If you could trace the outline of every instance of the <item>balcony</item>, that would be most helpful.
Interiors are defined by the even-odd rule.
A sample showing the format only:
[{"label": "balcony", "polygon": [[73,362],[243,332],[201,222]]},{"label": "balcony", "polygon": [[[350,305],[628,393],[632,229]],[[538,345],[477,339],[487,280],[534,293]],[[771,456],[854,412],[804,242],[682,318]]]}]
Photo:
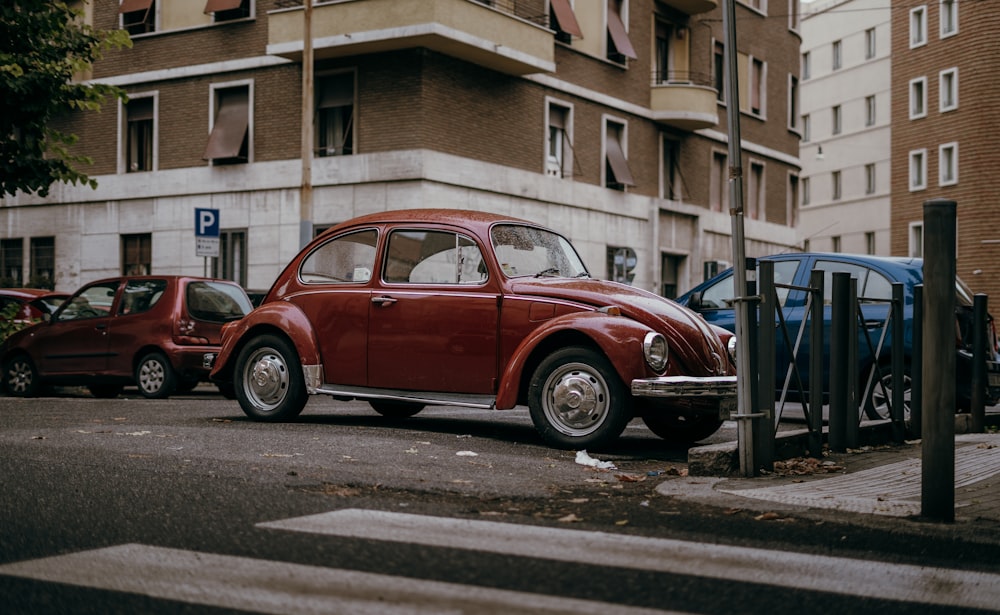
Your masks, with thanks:
[{"label": "balcony", "polygon": [[654,121],[682,130],[689,131],[713,127],[718,124],[718,111],[717,92],[708,77],[688,72],[671,72],[665,73],[656,72],[651,89],[650,107]]},{"label": "balcony", "polygon": [[688,15],[693,15],[708,12],[720,6],[718,0],[660,0],[666,5],[676,9]]},{"label": "balcony", "polygon": [[[317,60],[421,47],[428,48],[494,70],[513,75],[554,72],[554,34],[543,22],[544,16],[517,15],[518,4],[509,0],[483,1],[459,0],[342,0],[314,6],[312,14],[312,32],[314,55]],[[275,10],[268,15],[268,53],[301,62],[303,44],[303,8],[299,7]]]}]

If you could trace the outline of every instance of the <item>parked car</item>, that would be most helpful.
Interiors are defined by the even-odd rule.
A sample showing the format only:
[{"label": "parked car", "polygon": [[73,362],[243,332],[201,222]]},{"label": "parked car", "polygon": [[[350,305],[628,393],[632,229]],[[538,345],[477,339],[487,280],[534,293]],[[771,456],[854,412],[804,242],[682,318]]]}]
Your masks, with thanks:
[{"label": "parked car", "polygon": [[[889,311],[893,283],[903,283],[904,311],[905,416],[909,414],[910,365],[912,350],[914,286],[923,283],[922,259],[829,253],[791,253],[762,257],[774,263],[775,283],[799,288],[776,287],[788,333],[793,343],[806,315],[806,291],[812,270],[824,271],[824,316],[826,329],[824,355],[828,365],[833,272],[848,272],[855,280],[861,309],[872,343],[876,347]],[[886,334],[883,350],[878,356],[880,384],[869,377],[876,359],[859,327],[858,360],[859,389],[862,395],[866,414],[872,419],[887,418],[893,383],[890,369],[891,355],[891,334]],[[735,331],[735,312],[732,305],[734,294],[733,272],[730,268],[678,297],[678,302],[698,312],[710,323]],[[956,393],[958,408],[968,408],[971,396],[972,334],[971,330],[973,294],[961,279],[956,279],[957,354]],[[989,331],[991,341],[987,366],[988,378],[987,404],[992,405],[1000,401],[1000,366],[998,362],[996,338],[991,317]],[[777,327],[776,390],[781,391],[791,359],[786,349],[784,329]],[[807,391],[809,387],[808,367],[809,337],[807,332],[802,338],[800,350],[796,358],[797,369]],[[829,394],[829,373],[823,381],[824,393]],[[788,398],[795,398],[796,390],[791,390]]]},{"label": "parked car", "polygon": [[18,305],[19,309],[13,320],[17,324],[27,325],[42,320],[44,316],[52,314],[70,294],[46,289],[26,288],[2,288],[0,292],[0,314],[10,305],[14,304]]},{"label": "parked car", "polygon": [[571,243],[558,233],[524,220],[480,212],[429,209],[378,213],[343,222],[318,236],[288,264],[262,302],[248,317],[224,327],[222,346],[210,378],[224,386],[232,386],[245,414],[266,422],[292,419],[304,409],[309,394],[324,393],[340,398],[366,400],[376,412],[395,419],[414,415],[427,404],[503,409],[525,404],[542,439],[552,446],[577,449],[602,447],[616,439],[634,416],[640,416],[653,432],[666,439],[687,442],[703,439],[718,429],[736,403],[735,365],[726,347],[732,335],[709,326],[698,315],[674,302],[630,286],[592,278]]},{"label": "parked car", "polygon": [[74,293],[45,321],[15,333],[0,345],[0,364],[3,368],[3,385],[9,395],[34,396],[43,384],[86,385],[94,396],[104,398],[116,397],[126,384],[136,384],[144,397],[165,399],[175,391],[189,390],[207,378],[208,370],[203,364],[203,354],[217,350],[223,323],[241,318],[252,310],[250,302],[242,287],[229,281],[177,276],[141,276],[110,278],[90,283]]}]

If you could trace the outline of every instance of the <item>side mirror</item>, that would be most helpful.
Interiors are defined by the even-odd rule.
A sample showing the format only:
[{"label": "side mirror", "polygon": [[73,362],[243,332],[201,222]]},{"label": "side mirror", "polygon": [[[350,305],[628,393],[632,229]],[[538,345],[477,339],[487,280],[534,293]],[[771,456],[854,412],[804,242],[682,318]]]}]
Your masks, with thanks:
[{"label": "side mirror", "polygon": [[687,306],[690,309],[694,311],[699,311],[703,308],[702,295],[701,291],[696,291],[691,294],[688,301]]}]

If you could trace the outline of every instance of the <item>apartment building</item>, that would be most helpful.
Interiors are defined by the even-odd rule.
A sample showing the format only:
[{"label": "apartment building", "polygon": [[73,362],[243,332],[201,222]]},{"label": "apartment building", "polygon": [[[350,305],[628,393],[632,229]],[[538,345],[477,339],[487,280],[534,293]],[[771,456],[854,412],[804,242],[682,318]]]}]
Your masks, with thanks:
[{"label": "apartment building", "polygon": [[904,0],[892,3],[892,51],[893,55],[892,104],[892,253],[917,256],[923,255],[923,204],[930,199],[949,199],[957,202],[957,272],[975,292],[990,294],[993,314],[1000,294],[1000,200],[993,171],[999,159],[994,131],[1000,124],[1000,82],[991,76],[990,68],[1000,63],[1000,49],[995,36],[1000,26],[1000,16],[993,3],[950,0]]},{"label": "apartment building", "polygon": [[885,255],[891,254],[891,197],[890,193],[892,117],[892,70],[891,7],[885,0],[826,0],[805,5],[802,20],[801,80],[802,140],[800,151],[802,166],[800,181],[801,202],[799,232],[803,250]]},{"label": "apartment building", "polygon": [[[388,209],[438,207],[496,211],[541,222],[569,235],[596,276],[628,275],[635,285],[672,297],[700,281],[706,264],[731,261],[726,122],[721,66],[725,48],[720,0],[318,0],[307,13],[300,0],[78,0],[89,22],[101,29],[126,28],[134,47],[109,53],[93,67],[91,79],[120,86],[130,94],[128,104],[110,102],[100,113],[80,112],[61,119],[60,127],[81,137],[74,153],[90,156],[98,188],[55,185],[47,198],[23,193],[0,201],[0,270],[8,285],[49,282],[67,291],[96,278],[128,272],[207,274],[233,279],[250,288],[267,288],[308,236],[355,215]],[[799,184],[799,25],[797,0],[749,0],[738,4],[736,21],[748,256],[783,251],[794,246]],[[195,209],[216,209],[221,227],[219,257],[196,254]],[[616,267],[625,247],[637,254],[632,272]],[[314,56],[312,71],[302,69],[309,46]],[[312,140],[311,154],[303,163],[303,144]]]}]

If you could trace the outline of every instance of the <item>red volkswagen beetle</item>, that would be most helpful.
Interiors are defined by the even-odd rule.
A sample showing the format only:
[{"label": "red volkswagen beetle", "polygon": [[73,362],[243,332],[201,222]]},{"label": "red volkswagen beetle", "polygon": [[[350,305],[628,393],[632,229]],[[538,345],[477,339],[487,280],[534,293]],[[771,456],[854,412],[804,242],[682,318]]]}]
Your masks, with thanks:
[{"label": "red volkswagen beetle", "polygon": [[486,213],[455,210],[406,210],[368,215],[336,225],[312,241],[286,267],[258,308],[242,319],[224,326],[220,353],[206,355],[213,381],[232,388],[245,414],[266,422],[292,419],[302,411],[311,393],[367,401],[377,413],[396,418],[412,416],[428,404],[503,409],[527,404],[535,427],[549,445],[562,448],[599,448],[615,440],[633,417],[640,416],[656,435],[675,441],[691,443],[714,433],[736,403],[735,366],[727,345],[730,335],[672,301],[626,285],[592,278],[571,243],[558,233],[524,220]]}]

